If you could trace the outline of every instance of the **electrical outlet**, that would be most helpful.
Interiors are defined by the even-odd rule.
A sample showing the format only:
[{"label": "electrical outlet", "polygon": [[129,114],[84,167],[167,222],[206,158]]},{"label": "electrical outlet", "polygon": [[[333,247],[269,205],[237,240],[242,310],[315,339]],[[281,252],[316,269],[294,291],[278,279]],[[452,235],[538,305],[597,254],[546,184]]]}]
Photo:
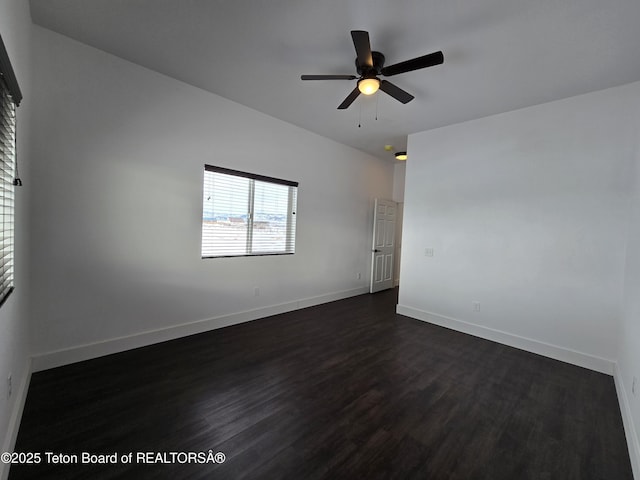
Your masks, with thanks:
[{"label": "electrical outlet", "polygon": [[259,297],[260,295],[260,291],[259,287],[255,287],[254,290],[254,297]]},{"label": "electrical outlet", "polygon": [[429,257],[433,257],[434,253],[434,249],[432,248],[425,248],[424,253],[425,256]]},{"label": "electrical outlet", "polygon": [[632,393],[635,397],[637,394],[637,377],[633,377],[632,388]]},{"label": "electrical outlet", "polygon": [[12,394],[12,377],[11,373],[10,373],[7,378],[7,398],[10,398]]},{"label": "electrical outlet", "polygon": [[360,280],[362,276],[362,275],[361,273],[357,273],[357,279]]},{"label": "electrical outlet", "polygon": [[472,305],[474,313],[475,312],[480,312],[480,302],[478,301],[472,301]]}]

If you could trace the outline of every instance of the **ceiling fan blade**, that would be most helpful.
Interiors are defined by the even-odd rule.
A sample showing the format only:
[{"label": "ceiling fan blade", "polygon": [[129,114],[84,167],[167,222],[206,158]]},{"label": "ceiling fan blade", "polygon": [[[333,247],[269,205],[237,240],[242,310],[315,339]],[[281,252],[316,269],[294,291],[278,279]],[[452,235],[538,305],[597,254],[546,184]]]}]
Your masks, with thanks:
[{"label": "ceiling fan blade", "polygon": [[380,89],[402,103],[405,104],[409,102],[414,99],[414,96],[405,91],[388,81],[382,80],[380,83]]},{"label": "ceiling fan blade", "polygon": [[373,62],[368,32],[359,30],[351,31],[353,41],[357,56],[358,65],[365,66],[369,68],[373,68]]},{"label": "ceiling fan blade", "polygon": [[391,76],[407,72],[425,68],[441,64],[444,62],[444,56],[441,50],[436,52],[419,57],[382,68],[381,74],[385,76]]},{"label": "ceiling fan blade", "polygon": [[301,75],[301,80],[353,80],[359,77],[352,75]]},{"label": "ceiling fan blade", "polygon": [[359,88],[357,86],[345,99],[338,107],[338,109],[345,109],[349,107],[353,102],[360,94]]}]

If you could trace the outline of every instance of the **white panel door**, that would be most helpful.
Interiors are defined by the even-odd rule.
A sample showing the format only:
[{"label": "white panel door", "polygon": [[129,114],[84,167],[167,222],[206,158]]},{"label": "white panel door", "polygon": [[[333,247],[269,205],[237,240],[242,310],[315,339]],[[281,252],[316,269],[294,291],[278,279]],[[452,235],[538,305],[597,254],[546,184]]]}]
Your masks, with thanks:
[{"label": "white panel door", "polygon": [[372,251],[372,261],[370,291],[372,293],[394,287],[394,277],[395,233],[397,209],[397,203],[389,200],[376,199],[374,209],[374,221]]}]

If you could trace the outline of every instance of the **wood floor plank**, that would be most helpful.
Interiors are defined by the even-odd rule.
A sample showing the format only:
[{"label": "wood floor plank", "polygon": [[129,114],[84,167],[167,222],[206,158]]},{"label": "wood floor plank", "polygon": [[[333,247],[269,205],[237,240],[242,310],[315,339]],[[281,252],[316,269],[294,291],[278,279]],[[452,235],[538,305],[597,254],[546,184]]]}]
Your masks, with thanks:
[{"label": "wood floor plank", "polygon": [[18,452],[95,453],[162,452],[224,452],[227,460],[222,464],[138,463],[56,465],[44,462],[38,465],[12,465],[9,479],[216,479],[414,479],[483,480],[520,479],[633,480],[614,384],[611,377],[395,314],[397,291],[392,290],[326,304],[33,374],[16,446]]}]

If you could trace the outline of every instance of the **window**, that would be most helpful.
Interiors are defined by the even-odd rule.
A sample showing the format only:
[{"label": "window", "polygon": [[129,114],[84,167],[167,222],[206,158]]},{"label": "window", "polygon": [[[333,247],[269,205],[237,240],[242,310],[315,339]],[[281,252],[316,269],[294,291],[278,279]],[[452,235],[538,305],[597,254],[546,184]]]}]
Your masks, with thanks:
[{"label": "window", "polygon": [[22,97],[15,78],[3,41],[0,36],[0,304],[4,303],[14,288],[14,187],[22,182],[17,178],[16,155],[16,109]]},{"label": "window", "polygon": [[278,179],[217,167],[205,165],[204,176],[202,229],[202,258],[238,256],[291,254],[295,252],[296,209],[297,203],[297,182]]}]

